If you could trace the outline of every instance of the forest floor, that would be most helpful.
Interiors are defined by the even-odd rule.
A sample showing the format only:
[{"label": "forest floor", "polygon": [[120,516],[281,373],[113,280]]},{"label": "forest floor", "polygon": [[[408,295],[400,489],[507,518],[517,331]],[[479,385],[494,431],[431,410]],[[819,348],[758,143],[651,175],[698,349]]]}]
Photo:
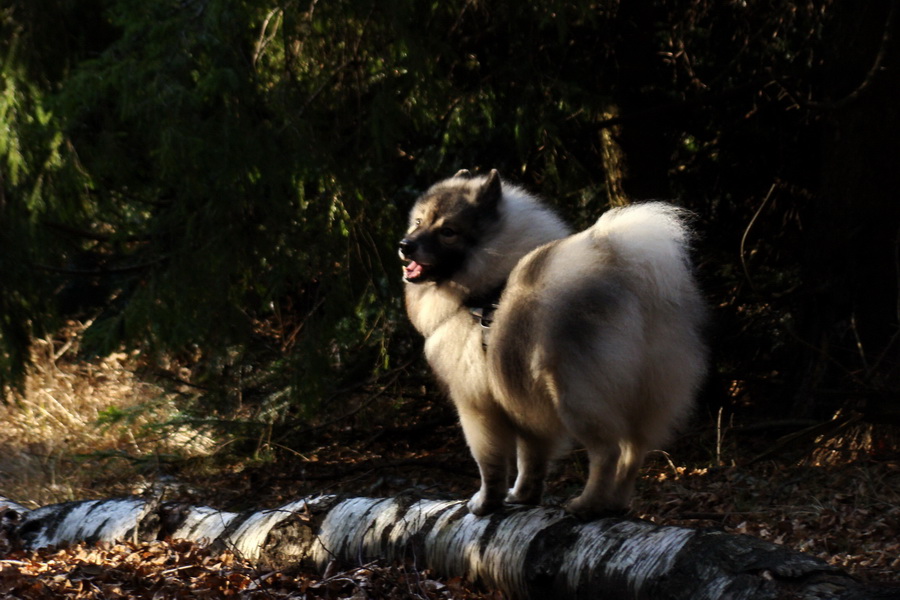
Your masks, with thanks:
[{"label": "forest floor", "polygon": [[[465,445],[452,409],[435,394],[389,389],[362,395],[319,427],[301,426],[290,436],[292,451],[268,438],[258,440],[256,457],[239,459],[226,452],[230,443],[189,428],[159,430],[155,423],[179,418],[176,401],[156,386],[139,381],[130,369],[131,359],[121,354],[88,365],[59,359],[53,343],[47,343],[49,360],[31,374],[25,396],[0,407],[0,494],[31,508],[54,502],[134,494],[163,481],[168,498],[230,510],[275,507],[303,496],[325,493],[380,497],[406,493],[428,498],[467,498],[478,486],[477,470]],[[727,425],[713,418],[700,419],[667,451],[650,454],[632,504],[633,515],[661,524],[720,529],[753,535],[818,557],[843,568],[863,581],[889,583],[900,582],[900,454],[896,450],[896,431],[859,422],[847,426],[827,444],[820,438],[799,436],[794,446],[784,445],[786,424]],[[41,598],[169,598],[190,597],[407,599],[412,598],[500,598],[500,594],[468,585],[460,579],[440,580],[425,572],[384,565],[365,565],[338,573],[272,572],[255,568],[230,553],[215,553],[185,542],[168,540],[150,543],[84,546],[26,552],[0,548],[0,597]],[[546,503],[558,503],[577,493],[584,480],[586,457],[578,451],[561,460],[548,482]]]}]

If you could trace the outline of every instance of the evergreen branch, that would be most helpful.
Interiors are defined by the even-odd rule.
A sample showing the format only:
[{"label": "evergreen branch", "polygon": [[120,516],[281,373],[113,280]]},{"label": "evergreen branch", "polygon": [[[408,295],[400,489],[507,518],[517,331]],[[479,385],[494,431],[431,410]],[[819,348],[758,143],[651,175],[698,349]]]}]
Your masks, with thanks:
[{"label": "evergreen branch", "polygon": [[58,267],[37,263],[30,263],[33,268],[48,272],[72,276],[89,277],[101,277],[110,275],[123,274],[142,271],[161,263],[167,260],[167,256],[156,259],[123,267],[115,267],[99,269],[76,269],[64,267]]},{"label": "evergreen branch", "polygon": [[43,220],[42,224],[51,229],[64,233],[85,239],[101,242],[119,241],[122,242],[142,242],[149,241],[159,236],[158,235],[144,234],[134,234],[123,236],[119,236],[113,233],[103,233],[92,231],[61,223],[47,220]]}]

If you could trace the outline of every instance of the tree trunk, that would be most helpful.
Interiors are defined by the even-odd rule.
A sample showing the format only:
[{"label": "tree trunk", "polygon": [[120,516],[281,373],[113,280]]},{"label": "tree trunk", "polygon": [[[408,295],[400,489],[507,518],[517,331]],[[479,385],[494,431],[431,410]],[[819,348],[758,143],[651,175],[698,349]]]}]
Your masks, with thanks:
[{"label": "tree trunk", "polygon": [[660,526],[638,519],[609,518],[583,523],[554,508],[516,508],[484,518],[473,517],[461,501],[438,501],[397,498],[348,498],[321,496],[301,499],[276,509],[239,513],[138,498],[72,502],[26,511],[9,508],[2,517],[7,538],[12,544],[29,549],[77,541],[145,540],[172,537],[220,545],[257,564],[281,568],[298,564],[322,570],[333,560],[355,566],[377,558],[390,562],[406,561],[444,576],[461,576],[505,593],[510,598],[746,599],[787,598],[900,598],[900,593],[871,590],[819,559],[747,536],[716,531]]}]

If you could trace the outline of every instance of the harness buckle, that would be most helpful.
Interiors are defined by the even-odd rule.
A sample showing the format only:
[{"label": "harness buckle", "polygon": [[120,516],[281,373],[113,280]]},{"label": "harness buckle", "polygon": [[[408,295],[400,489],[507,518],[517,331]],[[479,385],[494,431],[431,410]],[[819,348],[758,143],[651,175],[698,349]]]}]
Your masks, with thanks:
[{"label": "harness buckle", "polygon": [[485,351],[488,345],[489,330],[494,320],[494,314],[499,306],[498,304],[494,303],[483,306],[474,307],[470,308],[470,313],[482,329],[482,346]]}]

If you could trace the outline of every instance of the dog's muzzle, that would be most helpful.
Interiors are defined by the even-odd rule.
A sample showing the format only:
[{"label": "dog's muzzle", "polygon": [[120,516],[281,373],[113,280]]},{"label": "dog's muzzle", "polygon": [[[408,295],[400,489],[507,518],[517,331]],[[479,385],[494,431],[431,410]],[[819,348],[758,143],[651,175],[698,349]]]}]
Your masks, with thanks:
[{"label": "dog's muzzle", "polygon": [[399,245],[399,252],[400,258],[406,262],[404,269],[404,279],[410,283],[419,283],[428,280],[428,272],[431,268],[429,264],[425,263],[417,262],[413,257],[419,246],[417,242],[408,238],[404,238]]},{"label": "dog's muzzle", "polygon": [[416,242],[407,238],[405,238],[400,241],[399,246],[399,254],[402,259],[412,260],[412,254],[414,253],[418,246]]}]

